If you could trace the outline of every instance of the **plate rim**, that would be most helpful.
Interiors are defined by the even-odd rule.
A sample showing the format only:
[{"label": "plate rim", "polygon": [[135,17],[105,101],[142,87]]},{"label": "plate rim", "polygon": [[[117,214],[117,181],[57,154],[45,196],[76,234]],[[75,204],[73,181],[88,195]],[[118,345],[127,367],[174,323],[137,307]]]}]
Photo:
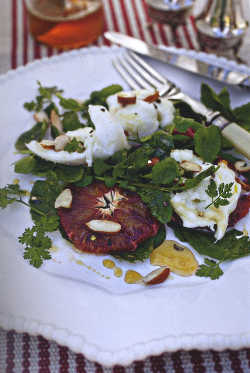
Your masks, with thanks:
[{"label": "plate rim", "polygon": [[[43,323],[39,320],[31,319],[15,315],[7,314],[0,312],[0,326],[6,330],[14,330],[19,333],[27,332],[32,335],[41,335],[45,338],[70,348],[74,352],[84,354],[86,358],[92,361],[97,361],[104,366],[110,367],[117,364],[126,366],[137,360],[141,360],[153,355],[158,355],[164,352],[173,352],[182,349],[186,350],[197,349],[203,351],[210,349],[221,351],[229,348],[234,350],[250,346],[250,332],[235,334],[221,334],[217,333],[205,334],[197,333],[180,336],[170,335],[157,339],[142,343],[138,343],[122,349],[115,353],[101,348],[91,343],[81,334],[74,334],[68,329],[64,329],[52,324],[47,323]],[[24,71],[29,70],[40,65],[44,65],[83,54],[83,55],[97,51],[101,53],[102,51],[109,52],[110,49],[117,50],[125,49],[117,46],[110,47],[106,46],[98,47],[92,46],[83,49],[65,52],[60,55],[49,57],[45,57],[39,60],[33,61],[24,66],[20,66],[16,70],[12,70],[0,76],[0,84],[9,79],[13,79]],[[226,59],[222,58],[223,62]]]}]

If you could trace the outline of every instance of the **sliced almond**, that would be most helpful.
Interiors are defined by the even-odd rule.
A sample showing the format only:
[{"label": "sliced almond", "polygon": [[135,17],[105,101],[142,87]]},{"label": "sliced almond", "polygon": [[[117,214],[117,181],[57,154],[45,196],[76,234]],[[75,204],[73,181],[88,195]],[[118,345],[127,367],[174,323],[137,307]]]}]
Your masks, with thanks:
[{"label": "sliced almond", "polygon": [[47,121],[49,120],[47,114],[43,111],[39,112],[34,113],[33,117],[36,122],[40,122]]},{"label": "sliced almond", "polygon": [[64,149],[66,145],[70,142],[70,137],[66,135],[61,135],[57,137],[56,136],[55,143],[55,151],[60,151]]},{"label": "sliced almond", "polygon": [[242,161],[238,161],[236,162],[235,162],[234,166],[237,171],[240,172],[244,172],[242,173],[250,171],[250,164],[246,163],[248,162]]},{"label": "sliced almond", "polygon": [[196,163],[189,161],[182,161],[180,164],[180,165],[184,170],[189,171],[196,172],[200,172],[202,168],[201,167],[201,166]]},{"label": "sliced almond", "polygon": [[92,230],[96,232],[109,233],[118,233],[121,229],[121,225],[118,223],[113,221],[107,220],[92,220],[86,223],[86,225]]},{"label": "sliced almond", "polygon": [[136,95],[133,93],[126,93],[122,92],[117,95],[118,104],[119,103],[123,106],[131,105],[136,103]]},{"label": "sliced almond", "polygon": [[64,190],[63,190],[59,196],[57,198],[55,202],[55,207],[56,209],[62,207],[66,208],[70,208],[72,204],[72,193],[70,189],[68,188]]},{"label": "sliced almond", "polygon": [[155,101],[159,98],[159,93],[158,91],[154,91],[156,92],[150,95],[145,98],[144,97],[144,101],[151,103]]},{"label": "sliced almond", "polygon": [[163,282],[168,278],[170,271],[170,269],[166,267],[162,267],[155,270],[154,270],[145,276],[144,276],[142,280],[145,285],[154,285],[159,284]]},{"label": "sliced almond", "polygon": [[40,143],[40,144],[44,149],[53,150],[55,148],[55,144],[53,140],[42,140]]},{"label": "sliced almond", "polygon": [[63,133],[63,128],[62,123],[60,118],[54,109],[53,111],[52,109],[50,117],[51,123],[55,128],[56,126],[56,128],[60,134]]}]

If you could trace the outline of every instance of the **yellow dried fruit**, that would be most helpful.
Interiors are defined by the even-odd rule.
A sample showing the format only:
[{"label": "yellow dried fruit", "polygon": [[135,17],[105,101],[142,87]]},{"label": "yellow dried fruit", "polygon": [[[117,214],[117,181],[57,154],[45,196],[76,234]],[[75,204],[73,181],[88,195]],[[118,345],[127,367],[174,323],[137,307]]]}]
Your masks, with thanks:
[{"label": "yellow dried fruit", "polygon": [[171,271],[179,275],[184,276],[189,276],[193,275],[198,267],[198,263],[193,253],[186,247],[175,241],[171,240],[166,240],[157,248],[151,253],[150,258],[150,263],[153,265],[163,266],[167,266]]}]

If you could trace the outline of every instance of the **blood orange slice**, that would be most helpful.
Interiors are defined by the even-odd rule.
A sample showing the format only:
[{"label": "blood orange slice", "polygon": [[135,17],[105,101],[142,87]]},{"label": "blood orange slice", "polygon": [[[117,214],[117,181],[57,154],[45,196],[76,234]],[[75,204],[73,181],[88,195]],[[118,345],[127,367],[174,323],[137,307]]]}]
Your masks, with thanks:
[{"label": "blood orange slice", "polygon": [[[97,254],[121,251],[134,251],[137,247],[139,243],[157,234],[159,228],[159,224],[155,218],[151,215],[149,210],[141,200],[137,193],[124,190],[118,187],[110,188],[106,187],[104,183],[97,182],[85,187],[70,186],[73,198],[71,208],[59,208],[58,212],[61,224],[68,237],[78,250]],[[118,232],[105,232],[105,227],[108,221],[120,224],[121,228]],[[96,220],[105,221],[104,227],[104,231],[90,229],[96,225]],[[95,224],[90,224],[93,220]]]}]

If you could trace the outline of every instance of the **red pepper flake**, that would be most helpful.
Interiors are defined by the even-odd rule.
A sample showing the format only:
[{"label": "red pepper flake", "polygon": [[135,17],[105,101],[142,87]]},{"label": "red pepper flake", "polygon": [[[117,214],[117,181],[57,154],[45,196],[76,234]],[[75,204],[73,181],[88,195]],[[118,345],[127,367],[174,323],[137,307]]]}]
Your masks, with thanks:
[{"label": "red pepper flake", "polygon": [[190,127],[185,131],[187,132],[180,132],[175,129],[173,130],[173,134],[178,134],[187,136],[191,138],[193,138],[195,133],[195,131]]}]

